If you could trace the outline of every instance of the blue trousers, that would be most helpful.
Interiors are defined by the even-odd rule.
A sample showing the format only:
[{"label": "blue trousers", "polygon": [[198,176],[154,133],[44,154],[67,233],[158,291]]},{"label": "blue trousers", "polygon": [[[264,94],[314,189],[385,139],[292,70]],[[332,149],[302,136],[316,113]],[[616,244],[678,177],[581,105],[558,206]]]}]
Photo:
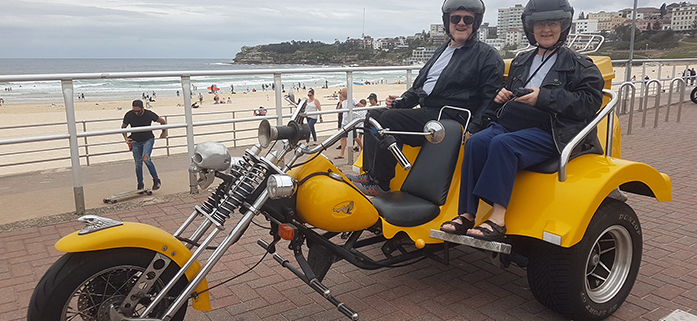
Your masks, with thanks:
[{"label": "blue trousers", "polygon": [[498,204],[507,208],[510,200],[517,171],[538,164],[558,155],[555,143],[550,133],[538,128],[530,128],[508,133],[500,124],[492,123],[488,128],[473,135],[466,142],[463,161],[459,205],[459,213],[476,215],[480,198],[490,204]]},{"label": "blue trousers", "polygon": [[[315,128],[315,124],[317,123],[317,118],[312,118],[308,117],[307,119],[311,134],[312,137],[315,142],[317,141],[317,136]],[[309,142],[309,136],[308,139],[307,138],[306,142]]]},{"label": "blue trousers", "polygon": [[[146,165],[153,180],[159,180],[158,175],[154,164],[151,159],[151,154],[153,149],[154,143],[154,137],[144,142],[140,142],[132,141],[131,145],[132,147],[132,153],[134,158],[135,164],[135,169],[138,185],[143,185],[143,162]],[[145,155],[147,155],[148,160],[144,162],[143,157]]]}]

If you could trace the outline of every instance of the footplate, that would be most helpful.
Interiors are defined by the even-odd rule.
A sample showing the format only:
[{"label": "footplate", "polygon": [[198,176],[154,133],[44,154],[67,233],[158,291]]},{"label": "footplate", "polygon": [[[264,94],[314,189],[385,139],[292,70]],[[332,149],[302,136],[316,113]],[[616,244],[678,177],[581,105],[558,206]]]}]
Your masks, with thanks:
[{"label": "footplate", "polygon": [[470,236],[462,235],[457,235],[451,234],[438,230],[431,229],[430,233],[430,237],[432,238],[454,243],[460,244],[472,247],[500,253],[509,254],[511,253],[511,245],[507,243],[492,241],[487,241],[478,239]]}]

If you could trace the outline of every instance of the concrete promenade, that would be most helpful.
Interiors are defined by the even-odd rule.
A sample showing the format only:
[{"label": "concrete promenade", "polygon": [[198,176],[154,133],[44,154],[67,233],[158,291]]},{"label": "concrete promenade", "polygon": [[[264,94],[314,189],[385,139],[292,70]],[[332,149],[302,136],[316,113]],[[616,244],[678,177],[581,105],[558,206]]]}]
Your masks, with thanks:
[{"label": "concrete promenade", "polygon": [[[664,122],[662,114],[658,128],[652,128],[653,110],[649,111],[648,128],[640,128],[642,114],[635,114],[633,134],[623,136],[622,158],[646,163],[671,176],[673,185],[673,202],[662,204],[651,198],[630,194],[628,203],[639,215],[644,235],[643,261],[638,278],[628,299],[609,320],[660,320],[678,309],[689,313],[686,320],[697,320],[697,213],[697,173],[695,163],[697,156],[697,104],[684,103],[681,123],[674,122],[678,110],[672,108],[670,122]],[[344,262],[336,263],[326,277],[325,283],[337,298],[358,312],[363,320],[564,320],[561,316],[547,309],[535,300],[528,287],[525,270],[514,266],[507,269],[494,268],[484,253],[458,246],[451,254],[451,263],[448,267],[429,259],[404,267],[365,271]],[[75,221],[71,173],[67,171],[48,171],[0,178],[0,244],[0,321],[24,320],[33,288],[50,265],[62,254],[52,247],[59,238],[79,229],[82,225]],[[189,309],[186,320],[346,320],[335,308],[267,255],[260,265],[249,273],[211,291],[213,311],[205,313]],[[128,162],[82,167],[88,211],[115,219],[148,223],[172,233],[191,212],[193,206],[204,201],[209,194],[188,195],[187,157],[154,158],[163,181],[163,188],[150,197],[141,197],[111,205],[102,204],[102,197],[134,188],[133,163]],[[261,258],[263,250],[254,243],[260,238],[269,239],[266,230],[252,226],[208,276],[209,285],[214,285],[246,270]],[[283,246],[278,246],[280,254],[293,262],[291,253]],[[621,124],[626,127],[628,116],[620,116]],[[331,158],[339,152],[333,149],[326,154]],[[377,256],[377,247],[368,253]],[[262,216],[255,219],[263,224]]]}]

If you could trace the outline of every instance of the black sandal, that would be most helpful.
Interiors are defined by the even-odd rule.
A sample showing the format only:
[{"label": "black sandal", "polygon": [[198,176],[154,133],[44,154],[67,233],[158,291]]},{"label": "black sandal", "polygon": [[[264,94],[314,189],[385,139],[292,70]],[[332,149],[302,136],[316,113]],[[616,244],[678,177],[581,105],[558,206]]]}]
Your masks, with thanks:
[{"label": "black sandal", "polygon": [[507,230],[505,226],[501,226],[489,220],[486,221],[481,224],[487,223],[492,230],[482,227],[481,225],[473,229],[481,231],[482,235],[476,234],[466,233],[466,235],[479,239],[487,241],[499,241],[505,239]]},{"label": "black sandal", "polygon": [[[459,215],[450,221],[442,223],[440,230],[449,234],[460,235],[466,235],[467,230],[474,227],[474,222],[461,215]],[[447,223],[454,227],[454,230],[444,230],[443,228]],[[459,218],[463,223],[460,223],[453,221]]]}]

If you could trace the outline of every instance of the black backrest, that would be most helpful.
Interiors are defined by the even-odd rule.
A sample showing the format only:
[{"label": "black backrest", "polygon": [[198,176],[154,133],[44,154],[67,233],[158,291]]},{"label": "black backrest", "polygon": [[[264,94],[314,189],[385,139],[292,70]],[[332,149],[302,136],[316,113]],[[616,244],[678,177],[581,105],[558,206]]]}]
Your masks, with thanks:
[{"label": "black backrest", "polygon": [[429,201],[437,205],[443,205],[447,197],[452,177],[458,158],[462,141],[463,131],[461,124],[453,120],[447,119],[442,119],[441,122],[445,128],[446,135],[443,141],[438,144],[433,144],[427,141],[422,147],[418,155],[401,188],[402,191]]}]

